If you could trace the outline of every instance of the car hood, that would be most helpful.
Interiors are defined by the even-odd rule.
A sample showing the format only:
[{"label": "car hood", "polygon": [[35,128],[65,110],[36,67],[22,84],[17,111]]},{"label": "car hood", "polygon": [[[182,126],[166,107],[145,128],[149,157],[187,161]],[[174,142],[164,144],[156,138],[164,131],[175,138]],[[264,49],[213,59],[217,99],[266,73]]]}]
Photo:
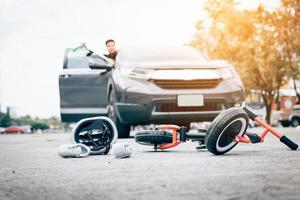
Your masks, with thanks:
[{"label": "car hood", "polygon": [[138,62],[120,62],[120,64],[125,66],[128,67],[137,67],[153,69],[212,69],[228,67],[231,65],[229,63],[225,61],[216,60],[214,61],[209,61],[205,62],[201,61],[156,61]]}]

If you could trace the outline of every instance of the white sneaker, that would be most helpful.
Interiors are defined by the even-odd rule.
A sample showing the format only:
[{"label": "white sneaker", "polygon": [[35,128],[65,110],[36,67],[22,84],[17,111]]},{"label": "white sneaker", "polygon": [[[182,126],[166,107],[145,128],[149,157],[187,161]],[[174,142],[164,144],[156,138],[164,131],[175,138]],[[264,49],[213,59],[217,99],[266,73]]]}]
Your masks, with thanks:
[{"label": "white sneaker", "polygon": [[129,158],[132,154],[133,150],[132,146],[128,143],[118,143],[114,145],[113,146],[113,153],[116,158],[121,158],[119,159],[125,158]]},{"label": "white sneaker", "polygon": [[78,144],[69,144],[61,145],[58,149],[58,154],[62,157],[64,158],[69,157],[75,157],[79,158],[88,156],[90,153],[90,148],[87,146],[81,143],[76,143]]}]

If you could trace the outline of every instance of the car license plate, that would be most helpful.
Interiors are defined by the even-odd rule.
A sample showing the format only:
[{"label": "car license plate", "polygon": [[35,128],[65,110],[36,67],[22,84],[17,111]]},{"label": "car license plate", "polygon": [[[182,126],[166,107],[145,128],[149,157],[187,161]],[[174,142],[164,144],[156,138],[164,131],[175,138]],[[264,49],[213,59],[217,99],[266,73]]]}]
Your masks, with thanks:
[{"label": "car license plate", "polygon": [[177,105],[180,106],[203,106],[204,104],[204,100],[203,95],[199,94],[195,95],[178,95],[177,98]]}]

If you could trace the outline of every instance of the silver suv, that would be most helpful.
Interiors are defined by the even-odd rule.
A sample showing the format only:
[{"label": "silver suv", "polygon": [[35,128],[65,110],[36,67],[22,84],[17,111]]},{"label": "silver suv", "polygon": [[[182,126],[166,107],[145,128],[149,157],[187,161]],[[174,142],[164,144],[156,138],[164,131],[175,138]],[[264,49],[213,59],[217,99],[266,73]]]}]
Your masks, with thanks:
[{"label": "silver suv", "polygon": [[292,112],[288,113],[280,113],[280,119],[279,121],[281,122],[282,126],[287,127],[291,126],[294,127],[300,126],[300,105],[294,105],[293,110]]},{"label": "silver suv", "polygon": [[84,49],[75,51],[68,49],[65,56],[64,68],[61,73],[59,79],[60,97],[61,117],[63,122],[77,121],[82,118],[92,116],[107,115],[116,123],[119,133],[119,137],[129,137],[130,125],[155,124],[169,123],[188,126],[192,122],[208,121],[212,120],[223,110],[241,103],[244,99],[244,87],[233,66],[224,61],[212,61],[206,58],[194,48],[186,46],[131,46],[122,48],[118,51],[118,55],[114,64],[102,56],[96,55]]}]

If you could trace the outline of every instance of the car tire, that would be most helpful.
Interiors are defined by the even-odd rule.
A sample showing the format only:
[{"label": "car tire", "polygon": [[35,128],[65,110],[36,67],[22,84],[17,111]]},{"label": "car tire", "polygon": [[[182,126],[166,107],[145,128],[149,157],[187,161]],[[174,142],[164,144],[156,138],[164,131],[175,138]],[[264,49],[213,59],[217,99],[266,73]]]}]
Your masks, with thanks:
[{"label": "car tire", "polygon": [[293,117],[295,118],[292,118],[291,122],[291,126],[294,127],[300,126],[300,118],[299,118]]},{"label": "car tire", "polygon": [[235,136],[240,135],[238,136],[243,136],[248,126],[248,115],[243,109],[239,108],[231,108],[226,110],[221,113],[215,118],[207,131],[205,138],[205,144],[208,151],[216,155],[220,155],[224,154],[229,151],[236,146],[237,142],[234,141]]},{"label": "car tire", "polygon": [[288,121],[281,121],[281,125],[284,127],[289,127],[290,126],[290,122]]},{"label": "car tire", "polygon": [[114,91],[111,91],[109,94],[109,99],[108,97],[109,102],[108,107],[108,117],[112,119],[116,126],[118,131],[118,138],[129,138],[130,136],[130,125],[126,125],[122,123],[121,122],[119,118],[116,113],[115,99],[115,95]]}]

